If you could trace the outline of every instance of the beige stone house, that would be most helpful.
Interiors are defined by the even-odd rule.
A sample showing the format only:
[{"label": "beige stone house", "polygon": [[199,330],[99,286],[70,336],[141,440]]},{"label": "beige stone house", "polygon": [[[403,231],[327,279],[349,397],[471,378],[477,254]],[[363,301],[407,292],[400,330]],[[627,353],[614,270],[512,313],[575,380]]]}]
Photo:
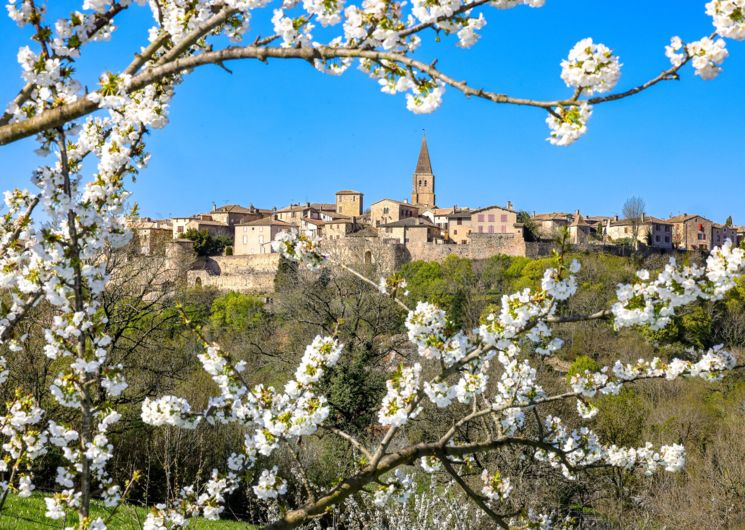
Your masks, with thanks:
[{"label": "beige stone house", "polygon": [[421,216],[426,218],[438,227],[444,240],[449,240],[448,229],[448,217],[459,209],[455,206],[448,208],[430,208],[422,212]]},{"label": "beige stone house", "polygon": [[518,234],[522,236],[522,225],[518,225],[517,220],[517,213],[509,203],[507,207],[491,206],[471,211],[471,232],[476,233],[505,234]]},{"label": "beige stone house", "polygon": [[426,218],[418,217],[412,217],[380,225],[378,233],[379,238],[386,240],[395,240],[401,244],[434,242],[441,239],[440,233],[440,229]]},{"label": "beige stone house", "polygon": [[414,217],[418,217],[419,213],[419,208],[411,204],[390,199],[383,199],[371,205],[370,212],[371,226],[378,227],[384,224],[392,223],[404,219]]},{"label": "beige stone house", "polygon": [[339,239],[346,237],[350,234],[354,233],[361,229],[361,225],[353,218],[341,217],[333,220],[324,222],[323,233],[323,238],[332,240]]},{"label": "beige stone house", "polygon": [[471,227],[471,212],[468,210],[462,210],[451,213],[448,217],[448,237],[450,241],[456,244],[466,244],[470,241]]},{"label": "beige stone house", "polygon": [[296,204],[273,212],[276,219],[299,227],[303,219],[321,219],[321,210],[312,206],[309,202],[302,205]]},{"label": "beige stone house", "polygon": [[143,218],[127,219],[127,224],[133,233],[133,238],[132,243],[137,253],[148,256],[152,255],[165,254],[166,246],[173,240],[171,219],[155,220],[148,217]]},{"label": "beige stone house", "polygon": [[173,239],[179,239],[184,237],[184,235],[188,230],[193,229],[199,232],[206,231],[213,237],[220,236],[233,237],[233,227],[225,223],[214,220],[211,215],[205,214],[200,214],[192,217],[176,217],[171,219],[172,223],[172,233]]},{"label": "beige stone house", "polygon": [[578,244],[584,244],[588,242],[595,233],[594,227],[584,219],[579,210],[577,210],[573,216],[572,221],[568,227],[570,243],[577,245]]},{"label": "beige stone house", "polygon": [[212,219],[227,225],[232,226],[238,223],[256,220],[268,216],[272,214],[272,210],[261,209],[251,206],[245,207],[235,204],[227,204],[213,209],[209,214]]},{"label": "beige stone house", "polygon": [[325,228],[325,222],[321,220],[315,219],[306,219],[301,220],[300,227],[301,233],[302,233],[310,237],[320,237],[324,236]]},{"label": "beige stone house", "polygon": [[728,239],[736,245],[738,244],[738,235],[736,227],[719,224],[714,224],[712,228],[712,240],[713,246],[720,246]]},{"label": "beige stone house", "polygon": [[362,215],[364,209],[363,204],[363,193],[351,190],[341,190],[336,192],[336,213],[352,217],[358,217]]},{"label": "beige stone house", "polygon": [[556,212],[535,214],[532,217],[539,234],[542,238],[553,239],[559,234],[562,229],[566,228],[571,224],[573,217],[571,213]]},{"label": "beige stone house", "polygon": [[268,254],[274,252],[270,244],[280,232],[294,229],[293,225],[276,219],[272,217],[268,217],[260,219],[234,225],[234,255]]},{"label": "beige stone house", "polygon": [[[667,221],[643,214],[639,222],[637,237],[638,242],[644,245],[656,248],[669,250],[673,248],[673,224]],[[633,238],[633,221],[626,219],[620,219],[616,216],[612,219],[608,219],[605,225],[604,234],[608,242],[612,242],[620,240]]]},{"label": "beige stone house", "polygon": [[715,245],[712,240],[714,223],[710,220],[700,215],[690,215],[686,213],[666,219],[673,225],[673,243],[675,248],[686,250],[709,250]]}]

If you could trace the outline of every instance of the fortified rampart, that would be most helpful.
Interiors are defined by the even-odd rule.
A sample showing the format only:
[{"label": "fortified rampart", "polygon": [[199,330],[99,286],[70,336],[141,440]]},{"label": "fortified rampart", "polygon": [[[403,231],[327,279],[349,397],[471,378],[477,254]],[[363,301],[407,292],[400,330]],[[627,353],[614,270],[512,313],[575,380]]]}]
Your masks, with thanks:
[{"label": "fortified rampart", "polygon": [[281,257],[277,254],[259,254],[257,255],[231,256],[220,256],[199,258],[187,273],[187,284],[191,287],[212,287],[220,290],[259,294],[260,293],[271,293],[274,289],[274,280]]}]

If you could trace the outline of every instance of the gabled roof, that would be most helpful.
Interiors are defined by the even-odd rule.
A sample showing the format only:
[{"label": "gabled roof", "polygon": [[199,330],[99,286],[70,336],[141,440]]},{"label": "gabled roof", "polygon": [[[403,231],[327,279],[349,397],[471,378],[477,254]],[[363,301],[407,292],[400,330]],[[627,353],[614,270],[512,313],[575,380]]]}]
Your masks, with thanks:
[{"label": "gabled roof", "polygon": [[237,204],[228,204],[215,208],[211,213],[244,213],[246,214],[257,213],[259,210],[253,207],[246,208],[241,206]]},{"label": "gabled roof", "polygon": [[560,212],[552,212],[548,213],[542,213],[533,215],[532,218],[538,220],[559,220],[568,221],[572,218],[572,214]]},{"label": "gabled roof", "polygon": [[666,220],[671,223],[677,223],[686,222],[694,218],[700,218],[709,222],[711,222],[710,220],[700,215],[694,214],[685,214],[676,216],[672,216]]},{"label": "gabled roof", "polygon": [[460,210],[458,211],[453,213],[449,215],[448,214],[448,219],[459,219],[457,218],[466,219],[470,219],[471,217],[472,212],[469,210]]},{"label": "gabled roof", "polygon": [[516,210],[498,205],[492,205],[480,208],[471,211],[472,214],[492,209],[498,209],[514,213],[518,213]]},{"label": "gabled roof", "polygon": [[312,203],[311,202],[310,207],[321,211],[336,211],[336,203]]},{"label": "gabled roof", "polygon": [[[647,216],[645,215],[644,219],[639,221],[639,225],[654,224],[672,225],[672,222],[657,218],[653,216]],[[610,224],[612,226],[630,226],[634,224],[634,221],[630,219],[620,219],[617,221],[611,221]]]},{"label": "gabled roof", "polygon": [[401,201],[394,200],[394,199],[385,198],[372,203],[372,205],[374,205],[384,201],[392,202],[401,205],[414,209],[418,209],[418,207],[417,206],[410,203],[406,203]]},{"label": "gabled roof", "polygon": [[380,225],[380,227],[388,228],[399,227],[403,227],[412,228],[416,227],[431,228],[436,228],[438,227],[425,218],[410,217],[403,219],[397,221]]},{"label": "gabled roof", "polygon": [[276,213],[287,213],[307,210],[311,209],[315,210],[319,209],[311,205],[299,205],[291,205],[282,209],[276,211]]},{"label": "gabled roof", "polygon": [[415,171],[415,174],[421,174],[432,175],[432,169],[425,135],[423,135],[421,144],[420,151]]},{"label": "gabled roof", "polygon": [[324,222],[325,221],[308,218],[303,218],[302,221],[311,224],[318,226],[322,226],[326,223]]},{"label": "gabled roof", "polygon": [[200,224],[201,225],[220,226],[229,227],[229,225],[228,224],[213,220],[209,220],[196,218],[191,219],[191,221]]},{"label": "gabled roof", "polygon": [[292,227],[292,225],[276,219],[270,216],[271,217],[266,217],[252,221],[239,223],[233,226],[271,226]]}]

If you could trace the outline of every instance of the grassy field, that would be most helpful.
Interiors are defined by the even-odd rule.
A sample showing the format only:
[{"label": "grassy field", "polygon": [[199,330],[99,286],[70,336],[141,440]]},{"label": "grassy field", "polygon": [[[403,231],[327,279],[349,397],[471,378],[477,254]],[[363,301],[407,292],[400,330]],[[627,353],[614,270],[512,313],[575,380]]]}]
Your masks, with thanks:
[{"label": "grassy field", "polygon": [[[0,514],[0,530],[20,530],[61,529],[67,526],[74,526],[78,519],[59,520],[55,521],[45,517],[45,504],[43,495],[35,495],[24,499],[10,494]],[[108,529],[125,530],[140,530],[147,513],[144,508],[129,506],[122,506],[108,524]],[[231,521],[210,521],[202,519],[192,521],[190,528],[201,530],[251,530],[255,527],[246,523]],[[92,518],[101,517],[105,520],[109,512],[101,503],[93,501],[92,506]]]}]

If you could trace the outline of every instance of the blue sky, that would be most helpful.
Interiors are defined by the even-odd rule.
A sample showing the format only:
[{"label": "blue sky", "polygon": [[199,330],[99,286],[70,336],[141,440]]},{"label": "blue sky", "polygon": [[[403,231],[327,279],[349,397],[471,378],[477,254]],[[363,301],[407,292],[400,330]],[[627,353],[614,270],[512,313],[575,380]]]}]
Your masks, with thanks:
[{"label": "blue sky", "polygon": [[[364,192],[366,205],[383,197],[408,198],[422,130],[426,129],[437,186],[437,204],[478,206],[512,201],[516,208],[532,211],[581,211],[587,214],[619,214],[625,199],[634,194],[646,199],[648,213],[660,216],[694,211],[720,221],[732,214],[736,223],[745,224],[745,105],[745,42],[728,41],[729,56],[718,79],[701,81],[687,66],[681,81],[666,82],[636,97],[596,107],[586,136],[567,149],[547,144],[543,110],[513,107],[467,98],[451,88],[446,91],[442,107],[432,115],[413,115],[406,110],[404,97],[382,94],[375,83],[355,69],[340,77],[325,76],[301,61],[242,62],[230,64],[232,75],[212,65],[198,70],[177,88],[168,128],[154,132],[147,141],[153,160],[131,188],[144,216],[171,216],[209,210],[212,203],[233,202],[268,207],[306,200],[332,202],[336,189],[353,188]],[[426,43],[418,55],[427,61],[438,57],[440,69],[473,85],[522,97],[559,98],[570,93],[561,80],[559,63],[577,40],[589,36],[612,47],[624,63],[619,90],[639,84],[668,66],[663,49],[673,34],[692,41],[713,31],[710,19],[704,14],[704,0],[631,0],[624,2],[589,0],[548,0],[542,9],[485,10],[488,22],[481,41],[469,51],[456,48],[451,37],[435,44],[433,32],[424,35]],[[111,42],[90,45],[79,67],[80,77],[92,88],[101,69],[121,69],[145,39],[150,10],[136,7],[124,16]],[[1,100],[8,101],[21,85],[15,56],[28,34],[3,16],[0,23]],[[3,189],[27,185],[30,172],[39,162],[31,140],[0,148],[0,177]],[[267,11],[255,14],[255,31],[268,34]]]}]

